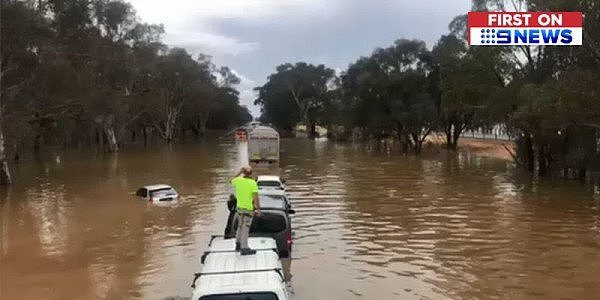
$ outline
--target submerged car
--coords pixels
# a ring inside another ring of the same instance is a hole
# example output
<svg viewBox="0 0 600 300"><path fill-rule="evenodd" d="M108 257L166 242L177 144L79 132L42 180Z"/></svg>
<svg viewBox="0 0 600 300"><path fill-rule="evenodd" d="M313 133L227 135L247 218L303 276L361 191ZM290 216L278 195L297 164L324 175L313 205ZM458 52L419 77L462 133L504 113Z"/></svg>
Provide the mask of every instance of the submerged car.
<svg viewBox="0 0 600 300"><path fill-rule="evenodd" d="M168 185L164 184L158 184L152 185L145 186L141 188L136 191L136 196L140 197L141 199L146 200L150 202L172 202L177 201L179 195L175 189Z"/></svg>
<svg viewBox="0 0 600 300"><path fill-rule="evenodd" d="M280 257L288 257L291 253L293 243L292 238L291 215L295 213L285 198L273 196L260 195L261 215L254 217L250 229L250 237L270 237L276 240L278 253ZM230 211L229 217L225 229L224 237L229 238L234 237L238 226L235 216L235 196L228 201L228 207Z"/></svg>

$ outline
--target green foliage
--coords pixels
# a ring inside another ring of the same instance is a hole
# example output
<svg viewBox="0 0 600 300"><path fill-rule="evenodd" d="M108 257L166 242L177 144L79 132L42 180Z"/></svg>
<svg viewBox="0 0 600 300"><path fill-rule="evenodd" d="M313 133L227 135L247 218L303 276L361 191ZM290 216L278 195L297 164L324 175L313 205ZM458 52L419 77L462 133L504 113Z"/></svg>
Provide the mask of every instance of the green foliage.
<svg viewBox="0 0 600 300"><path fill-rule="evenodd" d="M263 113L262 120L283 128L291 129L295 125L300 122L309 125L317 121L321 117L320 112L324 111L324 104L327 100L329 96L330 86L335 77L335 72L331 69L327 68L323 65L315 65L299 62L294 65L290 64L284 64L277 67L276 72L270 75L267 82L262 86L256 88L258 95L255 104L260 105Z"/></svg>
<svg viewBox="0 0 600 300"><path fill-rule="evenodd" d="M427 49L424 42L416 40L398 40L392 46L382 49L376 49L370 57L363 57L350 66L342 77L342 85L343 93L352 114L348 115L350 119L345 123L355 127L364 128L366 132L376 137L397 136L404 142L405 148L412 147L415 152L419 152L424 139L434 127L436 114L435 103L428 76L431 54Z"/></svg>
<svg viewBox="0 0 600 300"><path fill-rule="evenodd" d="M118 151L118 145L129 141L125 137L140 132L153 132L170 143L180 133L190 129L202 134L207 127L224 129L247 121L250 116L247 110L239 105L238 94L234 87L240 80L226 67L216 68L207 55L201 55L199 59L194 59L183 49L169 49L161 42L164 26L140 23L131 4L118 0L50 0L46 1L2 1L2 45L0 125L5 130L9 149L32 142L36 150L42 143L51 144L78 145L99 143L107 146L109 151ZM186 115L205 116L201 133L192 122L187 122L183 112L184 107ZM205 120L213 109L218 110L218 115L224 122Z"/></svg>

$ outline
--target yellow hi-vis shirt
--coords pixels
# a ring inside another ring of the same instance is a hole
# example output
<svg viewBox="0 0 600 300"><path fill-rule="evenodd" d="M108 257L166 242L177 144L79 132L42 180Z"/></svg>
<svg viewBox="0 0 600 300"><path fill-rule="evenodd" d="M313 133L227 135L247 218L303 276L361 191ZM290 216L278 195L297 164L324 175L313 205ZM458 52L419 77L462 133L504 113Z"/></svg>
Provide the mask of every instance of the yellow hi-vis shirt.
<svg viewBox="0 0 600 300"><path fill-rule="evenodd" d="M255 180L251 178L237 177L231 180L231 184L235 187L235 191L237 200L237 206L239 209L250 210L250 211L254 210L253 199L253 194L258 193L258 188L257 184Z"/></svg>

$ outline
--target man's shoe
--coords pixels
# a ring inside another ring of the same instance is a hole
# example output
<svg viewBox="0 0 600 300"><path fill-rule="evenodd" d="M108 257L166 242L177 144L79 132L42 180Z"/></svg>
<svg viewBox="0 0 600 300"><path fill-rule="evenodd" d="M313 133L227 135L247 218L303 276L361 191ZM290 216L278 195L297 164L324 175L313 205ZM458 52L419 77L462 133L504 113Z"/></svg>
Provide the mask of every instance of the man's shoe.
<svg viewBox="0 0 600 300"><path fill-rule="evenodd" d="M240 251L241 247L239 242L236 242L235 247L235 251L237 251L235 252Z"/></svg>
<svg viewBox="0 0 600 300"><path fill-rule="evenodd" d="M240 250L241 255L251 255L256 254L256 250L251 249L247 248L243 249Z"/></svg>

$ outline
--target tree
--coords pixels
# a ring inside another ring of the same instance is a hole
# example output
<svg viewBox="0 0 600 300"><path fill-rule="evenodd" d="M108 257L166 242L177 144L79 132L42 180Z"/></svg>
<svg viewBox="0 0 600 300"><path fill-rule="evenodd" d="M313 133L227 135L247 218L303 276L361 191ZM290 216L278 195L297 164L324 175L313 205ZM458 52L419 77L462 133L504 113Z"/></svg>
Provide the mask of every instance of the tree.
<svg viewBox="0 0 600 300"><path fill-rule="evenodd" d="M432 81L438 98L440 127L446 135L446 145L448 149L456 149L458 140L461 134L465 129L480 126L487 124L494 126L496 115L491 113L494 109L497 98L505 84L506 73L502 68L502 52L498 50L489 48L467 48L465 41L453 35L448 35L441 38L432 50L433 56L433 64Z"/></svg>
<svg viewBox="0 0 600 300"><path fill-rule="evenodd" d="M435 105L432 95L429 90L428 65L430 54L423 41L402 39L397 41L390 47L382 49L376 49L370 57L363 57L349 67L348 71L342 76L342 87L347 98L353 108L352 124L365 130L378 138L396 135L401 142L406 153L411 148L415 153L419 153L426 138L433 129L435 124Z"/></svg>
<svg viewBox="0 0 600 300"><path fill-rule="evenodd" d="M478 0L474 6L476 10L561 11L581 11L584 15L585 34L582 47L569 47L527 46L506 47L502 54L505 59L500 62L510 62L509 69L497 63L492 65L508 70L505 80L506 88L502 90L504 106L504 120L517 136L517 152L514 158L531 172L536 171L543 176L559 170L566 176L574 169L580 178L586 177L586 171L599 157L597 146L598 134L598 113L590 101L597 101L596 86L593 82L597 79L600 72L600 8L595 1L554 1L524 0L514 1ZM600 169L596 164L595 169Z"/></svg>
<svg viewBox="0 0 600 300"><path fill-rule="evenodd" d="M37 78L36 70L40 65L39 60L40 50L44 48L47 40L51 35L48 22L26 3L17 1L11 2L4 1L0 4L1 24L1 33L0 90L0 185L11 184L11 178L6 157L6 143L4 130L6 117L19 113L27 108L25 101L29 100L22 93L31 87L33 81Z"/></svg>
<svg viewBox="0 0 600 300"><path fill-rule="evenodd" d="M222 98L227 100L226 108L218 113L232 122L238 122L247 117L247 110L239 105L234 87L240 80L227 67L215 68L209 59L196 61L182 49L169 49L161 42L164 26L142 23L129 3L118 0L76 0L8 1L1 2L0 119L0 184L7 184L11 181L7 157L14 153L15 157L29 144L37 154L46 145L69 147L100 146L110 152L116 152L126 144L125 133L131 133L133 143L137 131L142 129L145 137L156 132L169 143L176 138L176 128L186 128L182 121L182 105L192 100L191 89L199 82L211 90L217 91L211 101Z"/></svg>
<svg viewBox="0 0 600 300"><path fill-rule="evenodd" d="M288 63L281 65L276 68L276 72L270 75L266 84L260 87L256 88L259 94L254 104L261 105L264 118L265 119L279 126L290 128L301 120L309 130L311 127L310 134L315 135L314 127L317 117L315 114L320 106L325 102L329 89L328 85L335 77L335 72L331 69L327 68L323 65L314 65L300 62L293 65Z"/></svg>

